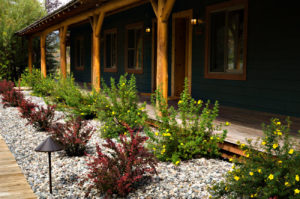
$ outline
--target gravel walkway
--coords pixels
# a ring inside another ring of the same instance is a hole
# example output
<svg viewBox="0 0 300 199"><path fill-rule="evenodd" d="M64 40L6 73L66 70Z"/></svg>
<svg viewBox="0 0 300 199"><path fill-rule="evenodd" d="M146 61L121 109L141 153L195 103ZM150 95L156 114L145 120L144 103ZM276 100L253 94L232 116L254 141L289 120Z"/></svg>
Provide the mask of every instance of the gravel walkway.
<svg viewBox="0 0 300 199"><path fill-rule="evenodd" d="M48 194L49 190L48 179L48 158L47 153L40 153L33 151L39 144L47 138L46 132L38 132L30 125L26 125L27 121L21 118L18 109L9 107L4 109L1 103L0 108L0 132L17 161L35 194L40 198L84 198L88 183L87 181L83 187L78 186L78 182L80 181L80 177L85 176L87 169L86 165L87 157L74 157L72 158L65 156L64 152L60 152L52 153L52 163L53 197ZM158 175L151 180L147 181L133 193L129 194L128 198L199 198L204 199L209 197L207 190L207 186L212 184L215 181L220 181L223 175L231 168L232 164L221 160L207 159L201 158L183 162L178 167L170 163L159 163L157 167ZM95 153L95 143L101 144L105 141L99 137L99 133L95 133L92 137L88 145L88 153L92 154ZM28 92L24 92L27 98L31 98L32 101L41 105L45 104L42 98L30 96ZM89 198L103 198L96 190L92 190L92 196ZM90 124L94 126L98 126L102 124L93 120ZM57 112L58 116L62 115L62 112Z"/></svg>

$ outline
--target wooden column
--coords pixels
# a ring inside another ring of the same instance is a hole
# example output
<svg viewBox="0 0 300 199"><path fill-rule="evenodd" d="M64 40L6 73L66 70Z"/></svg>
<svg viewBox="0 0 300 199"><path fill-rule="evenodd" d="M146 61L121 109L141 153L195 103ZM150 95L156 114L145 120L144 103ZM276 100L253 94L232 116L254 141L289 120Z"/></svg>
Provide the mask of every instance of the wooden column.
<svg viewBox="0 0 300 199"><path fill-rule="evenodd" d="M60 60L61 70L61 74L63 78L66 78L67 74L67 70L66 57L66 38L67 28L69 27L65 26L61 28L60 29L60 33L59 31L60 39Z"/></svg>
<svg viewBox="0 0 300 199"><path fill-rule="evenodd" d="M46 77L46 56L45 45L46 35L44 34L43 33L40 37L40 41L41 55L41 73L43 77Z"/></svg>
<svg viewBox="0 0 300 199"><path fill-rule="evenodd" d="M168 50L167 52L168 44L168 20L173 7L175 2L175 0L150 0L154 11L156 15L157 19L157 77L156 75L157 83L157 88L162 88L162 92L163 96L167 101L168 93Z"/></svg>
<svg viewBox="0 0 300 199"><path fill-rule="evenodd" d="M94 16L92 21L93 35L93 39L92 37L93 42L92 57L93 61L92 62L92 84L94 88L98 91L100 90L100 82L101 78L100 73L100 35L103 22L105 14L104 12L101 12L99 16Z"/></svg>
<svg viewBox="0 0 300 199"><path fill-rule="evenodd" d="M30 74L32 71L32 53L33 55L32 50L32 38L31 36L28 40L28 67Z"/></svg>

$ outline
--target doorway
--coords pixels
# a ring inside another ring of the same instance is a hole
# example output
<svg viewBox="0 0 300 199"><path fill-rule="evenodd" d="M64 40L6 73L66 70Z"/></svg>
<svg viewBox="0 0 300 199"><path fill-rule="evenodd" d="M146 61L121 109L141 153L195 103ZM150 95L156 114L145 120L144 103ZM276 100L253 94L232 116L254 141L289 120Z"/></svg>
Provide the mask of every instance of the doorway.
<svg viewBox="0 0 300 199"><path fill-rule="evenodd" d="M174 13L172 17L172 78L172 90L171 88L172 97L178 98L182 92L184 88L184 81L187 77L189 84L189 91L191 94L191 73L192 51L192 26L190 22L192 18L192 10L186 10L178 13Z"/></svg>

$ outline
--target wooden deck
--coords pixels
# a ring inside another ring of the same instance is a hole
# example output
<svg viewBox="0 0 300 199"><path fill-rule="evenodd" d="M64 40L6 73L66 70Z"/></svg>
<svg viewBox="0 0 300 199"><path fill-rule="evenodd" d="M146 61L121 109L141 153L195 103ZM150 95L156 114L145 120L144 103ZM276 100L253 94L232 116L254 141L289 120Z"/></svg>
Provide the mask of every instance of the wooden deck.
<svg viewBox="0 0 300 199"><path fill-rule="evenodd" d="M14 157L8 148L5 142L1 136L0 134L0 199L4 198L7 199L16 199L27 198L25 199L33 198L37 198L35 194L33 192L25 178L25 177L21 170L17 164Z"/></svg>

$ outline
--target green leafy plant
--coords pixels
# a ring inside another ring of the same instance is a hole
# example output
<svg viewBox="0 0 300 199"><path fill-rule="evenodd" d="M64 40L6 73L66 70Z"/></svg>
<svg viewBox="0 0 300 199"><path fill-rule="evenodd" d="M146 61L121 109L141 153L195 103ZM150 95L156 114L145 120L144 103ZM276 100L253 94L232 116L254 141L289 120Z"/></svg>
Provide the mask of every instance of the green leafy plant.
<svg viewBox="0 0 300 199"><path fill-rule="evenodd" d="M117 85L112 77L111 80L111 84L109 88L105 83L102 83L103 87L100 98L101 98L96 105L101 111L98 112L98 117L104 124L101 129L101 133L102 137L109 138L118 137L119 134L125 132L127 128L123 125L126 124L132 129L139 129L140 127L144 127L144 130L147 131L147 127L145 123L148 117L145 109L146 103L140 104L137 93L135 76L134 78L133 74L128 81L127 79L127 74L120 77L118 84Z"/></svg>
<svg viewBox="0 0 300 199"><path fill-rule="evenodd" d="M288 119L284 125L277 119L271 119L271 123L268 125L263 125L264 137L256 140L253 144L251 140L247 140L248 145L240 144L240 148L244 150L245 156L233 160L234 164L233 169L227 173L224 180L210 188L210 192L213 198L236 198L241 197L266 199L275 198L279 199L296 198L300 198L300 152L295 150L295 144L289 137L290 123Z"/></svg>
<svg viewBox="0 0 300 199"><path fill-rule="evenodd" d="M20 86L25 87L32 87L32 88L36 86L36 85L40 83L41 79L41 71L39 69L33 68L31 72L31 74L28 68L26 68L24 72L21 75L20 82Z"/></svg>
<svg viewBox="0 0 300 199"><path fill-rule="evenodd" d="M205 105L201 100L195 101L189 93L188 83L185 79L185 86L178 103L178 110L175 110L172 106L169 108L167 103L158 89L152 97L152 104L157 107L156 114L156 121L157 131L151 137L153 142L150 144L157 158L163 161L171 161L176 164L179 164L180 160L184 160L193 158L197 156L215 157L220 155L218 144L223 142L226 136L226 130L219 134L213 134L214 131L220 131L222 127L222 124L218 125L213 124L213 122L216 118L218 114L218 105L217 101L211 109L209 100Z"/></svg>
<svg viewBox="0 0 300 199"><path fill-rule="evenodd" d="M31 82L35 84L32 86L33 94L42 97L43 95L43 97L52 95L52 94L56 87L56 82L52 76L50 75L49 74L46 78L42 77L39 78L39 79L35 76L34 75Z"/></svg>

